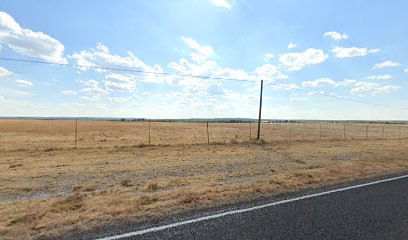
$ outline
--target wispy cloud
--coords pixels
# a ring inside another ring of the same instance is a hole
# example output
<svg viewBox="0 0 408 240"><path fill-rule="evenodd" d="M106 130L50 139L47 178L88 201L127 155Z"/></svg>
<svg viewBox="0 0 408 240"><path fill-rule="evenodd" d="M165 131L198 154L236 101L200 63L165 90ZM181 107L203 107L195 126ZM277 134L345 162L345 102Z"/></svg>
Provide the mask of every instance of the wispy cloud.
<svg viewBox="0 0 408 240"><path fill-rule="evenodd" d="M292 42L291 41L288 45L288 48L291 49L295 48L295 47L298 45Z"/></svg>
<svg viewBox="0 0 408 240"><path fill-rule="evenodd" d="M305 66L318 64L324 62L328 57L323 51L323 50L318 49L310 48L302 52L293 52L282 54L279 59L280 63L288 68L289 71L298 71L304 68Z"/></svg>
<svg viewBox="0 0 408 240"><path fill-rule="evenodd" d="M345 40L349 38L347 34L343 33L344 34L341 34L335 31L332 31L324 33L323 37L328 37L332 38L332 39L337 41L341 40Z"/></svg>
<svg viewBox="0 0 408 240"><path fill-rule="evenodd" d="M391 61L383 61L385 62L375 64L373 68L374 69L381 69L387 67L396 67L401 65L400 63Z"/></svg>
<svg viewBox="0 0 408 240"><path fill-rule="evenodd" d="M393 78L393 76L391 75L373 75L365 77L366 79L373 80L389 80Z"/></svg>
<svg viewBox="0 0 408 240"><path fill-rule="evenodd" d="M332 53L338 58L348 58L365 56L371 53L376 53L380 51L380 49L371 49L363 48L351 47L347 48L343 47L336 47L332 49Z"/></svg>
<svg viewBox="0 0 408 240"><path fill-rule="evenodd" d="M209 0L212 4L218 7L226 8L227 9L231 9L233 5L233 2L229 0Z"/></svg>

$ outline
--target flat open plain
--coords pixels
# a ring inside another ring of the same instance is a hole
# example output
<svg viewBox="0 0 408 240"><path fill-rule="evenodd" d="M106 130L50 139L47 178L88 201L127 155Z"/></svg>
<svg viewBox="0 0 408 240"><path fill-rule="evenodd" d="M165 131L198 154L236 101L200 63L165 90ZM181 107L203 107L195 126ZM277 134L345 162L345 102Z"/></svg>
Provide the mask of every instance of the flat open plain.
<svg viewBox="0 0 408 240"><path fill-rule="evenodd" d="M57 237L74 231L79 232L119 221L142 221L184 212L193 209L201 209L277 195L284 192L348 181L360 178L408 171L408 127L403 125L356 124L262 124L262 143L248 140L255 137L255 125L247 123L233 124L209 123L210 146L208 143L206 123L150 123L150 144L148 123L79 121L77 131L77 147L74 148L76 121L1 120L0 127L0 239Z"/></svg>

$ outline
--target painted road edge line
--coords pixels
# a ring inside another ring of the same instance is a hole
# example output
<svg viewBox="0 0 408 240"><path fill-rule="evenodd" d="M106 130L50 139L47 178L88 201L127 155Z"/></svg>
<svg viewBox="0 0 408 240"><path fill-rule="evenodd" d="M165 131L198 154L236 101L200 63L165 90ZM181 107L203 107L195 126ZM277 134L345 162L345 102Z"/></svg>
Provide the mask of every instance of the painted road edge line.
<svg viewBox="0 0 408 240"><path fill-rule="evenodd" d="M243 213L265 208L282 204L298 201L330 194L364 187L397 180L405 178L408 178L408 174L400 176L386 179L385 179L351 186L332 190L327 191L318 193L310 194L298 197L282 200L265 204L242 209L233 210L221 213L210 215L188 220L178 222L159 226L137 231L131 232L126 233L98 239L99 240L113 240L136 236L154 232L162 231L167 229L174 228L179 226L208 220L222 217L230 215Z"/></svg>

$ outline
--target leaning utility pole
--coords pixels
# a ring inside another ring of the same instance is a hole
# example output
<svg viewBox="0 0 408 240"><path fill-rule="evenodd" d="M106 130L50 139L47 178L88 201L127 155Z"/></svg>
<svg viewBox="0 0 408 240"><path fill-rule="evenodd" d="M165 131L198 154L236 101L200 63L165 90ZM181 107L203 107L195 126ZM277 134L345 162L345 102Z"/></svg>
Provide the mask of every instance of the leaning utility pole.
<svg viewBox="0 0 408 240"><path fill-rule="evenodd" d="M257 139L259 142L260 138L260 132L261 120L262 106L262 102L263 86L263 80L261 80L261 84L260 99L259 110L258 125Z"/></svg>

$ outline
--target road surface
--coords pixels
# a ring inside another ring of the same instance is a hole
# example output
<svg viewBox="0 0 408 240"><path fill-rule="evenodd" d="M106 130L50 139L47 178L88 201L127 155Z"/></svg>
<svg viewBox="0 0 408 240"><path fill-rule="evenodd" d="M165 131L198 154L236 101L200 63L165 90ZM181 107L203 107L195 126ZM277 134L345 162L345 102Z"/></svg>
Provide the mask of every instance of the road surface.
<svg viewBox="0 0 408 240"><path fill-rule="evenodd" d="M259 205L241 208L239 206L234 210L193 218L131 231L114 234L105 234L106 239L225 239L369 239L408 239L408 174L396 177L346 186L340 188L314 192L313 194L300 195Z"/></svg>

